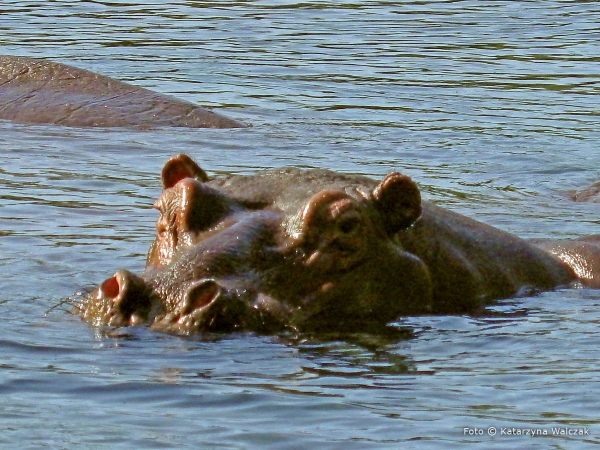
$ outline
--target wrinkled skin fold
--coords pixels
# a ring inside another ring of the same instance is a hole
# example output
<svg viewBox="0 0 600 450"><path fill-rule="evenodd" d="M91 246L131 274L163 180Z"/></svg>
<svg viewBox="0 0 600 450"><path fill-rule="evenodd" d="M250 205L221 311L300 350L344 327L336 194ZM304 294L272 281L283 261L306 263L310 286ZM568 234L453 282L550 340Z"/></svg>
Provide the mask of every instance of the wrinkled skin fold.
<svg viewBox="0 0 600 450"><path fill-rule="evenodd" d="M159 212L155 238L148 253L146 268L139 276L122 269L103 283L77 306L82 317L94 325L124 326L145 324L157 330L187 334L206 331L224 332L246 330L268 333L284 330L357 332L376 329L404 315L459 313L475 312L496 299L560 287L576 282L589 287L600 287L600 240L598 236L562 241L526 241L489 226L422 201L417 185L407 176L393 172L378 182L362 176L340 174L325 170L276 169L249 175L212 179L187 155L176 155L165 164L162 173L163 191L154 206Z"/></svg>
<svg viewBox="0 0 600 450"><path fill-rule="evenodd" d="M142 88L85 70L43 59L0 55L0 119L9 120L22 123L34 123L53 124L77 127L123 127L146 128L166 127L209 128L233 128L246 126L241 123L188 102Z"/></svg>

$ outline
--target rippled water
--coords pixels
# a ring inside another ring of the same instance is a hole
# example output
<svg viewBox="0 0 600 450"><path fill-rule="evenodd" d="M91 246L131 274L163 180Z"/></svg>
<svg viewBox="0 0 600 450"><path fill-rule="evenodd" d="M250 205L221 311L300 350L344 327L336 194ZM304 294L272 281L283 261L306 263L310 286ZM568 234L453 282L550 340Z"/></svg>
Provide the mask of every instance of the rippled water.
<svg viewBox="0 0 600 450"><path fill-rule="evenodd" d="M4 54L38 56L76 65L202 104L254 125L247 130L95 130L0 123L0 312L4 320L0 337L0 447L23 448L445 448L478 445L484 448L575 448L600 443L599 383L600 291L568 290L501 302L485 317L448 316L401 319L401 335L379 340L368 336L264 337L247 334L190 339L149 332L141 328L102 333L60 310L44 312L82 286L98 282L121 267L139 270L154 232L155 213L150 206L159 193L159 171L169 154L188 152L213 174L287 165L322 167L377 176L400 169L419 182L425 198L525 237L571 237L600 232L599 204L572 203L564 192L600 180L597 145L600 141L599 74L600 6L595 2L357 1L319 2L265 1L40 2L2 1L0 43ZM551 436L553 426L588 431L588 436ZM507 435L511 428L545 430L550 437Z"/></svg>

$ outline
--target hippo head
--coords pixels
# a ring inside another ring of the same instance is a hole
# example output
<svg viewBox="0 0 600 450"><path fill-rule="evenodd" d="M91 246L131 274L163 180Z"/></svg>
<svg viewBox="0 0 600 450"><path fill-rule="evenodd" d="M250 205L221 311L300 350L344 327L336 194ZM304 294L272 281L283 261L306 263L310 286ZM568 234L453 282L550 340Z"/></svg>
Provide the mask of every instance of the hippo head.
<svg viewBox="0 0 600 450"><path fill-rule="evenodd" d="M374 324L384 325L402 315L429 312L431 298L431 284L428 272L421 260L401 248L396 235L412 225L421 215L421 201L418 187L408 176L392 172L379 183L364 177L345 175L323 170L282 169L266 171L250 176L236 175L211 181L202 169L186 155L178 155L167 162L162 172L163 192L154 206L160 211L155 240L149 250L146 269L138 276L122 269L104 282L81 303L81 316L94 323L119 326L146 323L157 329L187 333L195 331L224 331L247 329L267 332L280 329L360 331Z"/></svg>

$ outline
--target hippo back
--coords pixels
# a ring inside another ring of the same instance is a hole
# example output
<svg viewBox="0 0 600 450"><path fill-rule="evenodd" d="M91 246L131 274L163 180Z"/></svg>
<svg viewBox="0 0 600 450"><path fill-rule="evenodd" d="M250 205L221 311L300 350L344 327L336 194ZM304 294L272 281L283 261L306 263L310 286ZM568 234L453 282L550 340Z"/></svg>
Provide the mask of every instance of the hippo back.
<svg viewBox="0 0 600 450"><path fill-rule="evenodd" d="M192 103L161 94L85 70L42 59L10 56L0 56L0 118L23 123L49 123L69 126L86 127L139 127L146 128L170 126L194 128L220 128L243 127L241 123L204 109Z"/></svg>

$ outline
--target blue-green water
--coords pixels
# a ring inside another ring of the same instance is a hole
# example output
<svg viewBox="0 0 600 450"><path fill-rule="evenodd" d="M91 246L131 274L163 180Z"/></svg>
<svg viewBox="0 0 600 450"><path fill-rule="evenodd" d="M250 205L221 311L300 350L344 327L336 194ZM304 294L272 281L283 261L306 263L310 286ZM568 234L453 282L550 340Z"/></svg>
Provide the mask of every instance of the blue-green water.
<svg viewBox="0 0 600 450"><path fill-rule="evenodd" d="M0 53L44 57L92 70L202 104L254 125L244 130L96 130L0 123L0 314L0 448L464 448L581 448L600 442L599 393L600 291L568 290L500 302L486 319L457 316L401 319L399 325L413 329L414 337L372 345L366 341L294 339L237 334L207 341L152 333L140 327L104 334L60 310L44 313L62 298L113 273L117 268L140 269L154 233L156 212L150 207L160 191L159 170L170 154L187 152L212 174L227 171L250 173L258 168L280 166L323 167L378 176L397 169L414 177L429 200L525 237L572 237L600 232L599 204L572 203L564 192L599 180L600 5L595 2L362 1L316 2L258 1L220 2L156 1L140 3L109 1L68 2L2 1L0 16ZM514 428L546 431L549 436L532 437L506 434ZM589 432L583 436L552 436L553 426Z"/></svg>

